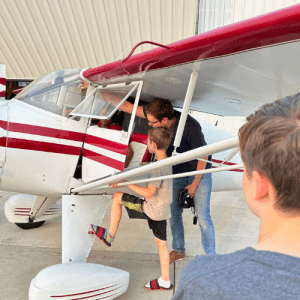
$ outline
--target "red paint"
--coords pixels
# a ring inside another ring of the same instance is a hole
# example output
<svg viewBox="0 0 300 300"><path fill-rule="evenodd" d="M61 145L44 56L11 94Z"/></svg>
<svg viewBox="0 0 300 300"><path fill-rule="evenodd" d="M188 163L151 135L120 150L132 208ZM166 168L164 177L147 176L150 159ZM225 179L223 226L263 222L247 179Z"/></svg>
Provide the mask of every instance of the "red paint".
<svg viewBox="0 0 300 300"><path fill-rule="evenodd" d="M52 298L69 297L81 295L84 295L85 294L97 292L102 290L110 288L115 286L117 284L109 286L108 286L104 288L99 289L85 292L81 293L71 294L65 295L49 296Z"/></svg>
<svg viewBox="0 0 300 300"><path fill-rule="evenodd" d="M0 84L2 85L6 85L6 78L0 78Z"/></svg>
<svg viewBox="0 0 300 300"><path fill-rule="evenodd" d="M0 147L6 147L6 137L1 137L0 140Z"/></svg>
<svg viewBox="0 0 300 300"><path fill-rule="evenodd" d="M152 280L151 283L154 290L155 290L159 289L157 284L156 280Z"/></svg>
<svg viewBox="0 0 300 300"><path fill-rule="evenodd" d="M14 213L14 215L21 216L29 216L29 214L24 214L18 213Z"/></svg>
<svg viewBox="0 0 300 300"><path fill-rule="evenodd" d="M0 92L0 97L5 97L5 91L1 91L3 92Z"/></svg>
<svg viewBox="0 0 300 300"><path fill-rule="evenodd" d="M123 144L105 139L102 138L89 135L86 135L85 142L86 143L92 145L111 151L121 154L126 155L128 146Z"/></svg>
<svg viewBox="0 0 300 300"><path fill-rule="evenodd" d="M23 133L61 139L76 141L83 142L85 134L83 133L63 130L40 126L17 123L10 122L8 127L8 121L0 121L0 127L6 130L13 132ZM108 150L121 154L126 155L127 150L127 146L119 143L89 135L86 134L85 143L89 144ZM3 140L1 144L1 138L0 138L0 146L5 143ZM35 142L38 143L44 143L42 142ZM50 142L46 144L51 144ZM56 143L52 145L57 145ZM34 150L33 148L29 150Z"/></svg>
<svg viewBox="0 0 300 300"><path fill-rule="evenodd" d="M47 137L63 139L75 141L83 142L84 138L84 133L69 131L57 129L46 127L41 126L10 122L9 125L9 131L14 132L24 133L28 134L44 136ZM6 122L4 121L0 121L0 125L1 127L1 122Z"/></svg>
<svg viewBox="0 0 300 300"><path fill-rule="evenodd" d="M8 128L8 122L6 121L0 120L0 128L4 129L5 130L9 129Z"/></svg>
<svg viewBox="0 0 300 300"><path fill-rule="evenodd" d="M60 144L45 142L22 139L14 138L8 138L6 143L6 137L0 137L0 146L5 147L19 149L38 151L56 153L74 155L80 155L81 147L72 146ZM23 133L48 137L83 142L85 134L83 133L62 130L39 126L9 122L0 120L0 127L4 129L13 132ZM127 145L125 145L89 135L86 135L86 143L121 154L126 155L127 149ZM88 158L120 170L124 170L124 164L108 157L86 150L85 152Z"/></svg>
<svg viewBox="0 0 300 300"><path fill-rule="evenodd" d="M112 158L102 155L86 149L84 149L83 156L87 158L105 165L116 169L121 171L124 170L124 162L121 162Z"/></svg>
<svg viewBox="0 0 300 300"><path fill-rule="evenodd" d="M183 40L168 45L170 50L158 48L132 56L129 60L124 63L118 61L95 68L84 71L82 76L93 82L103 82L118 77L126 76L147 71L170 67L181 64L185 64L193 61L206 59L237 53L241 51L248 51L257 48L275 45L281 43L295 41L300 38L300 5L296 5L278 11L226 26Z"/></svg>
<svg viewBox="0 0 300 300"><path fill-rule="evenodd" d="M230 162L224 162L220 160L214 159L212 159L212 162L216 163L220 163L218 164L223 163L221 164L231 166L233 165L237 165L236 163ZM241 169L235 169L231 170L228 171L243 172L245 172ZM215 168L217 167L212 167Z"/></svg>
<svg viewBox="0 0 300 300"><path fill-rule="evenodd" d="M26 150L31 150L36 151L47 152L63 154L75 155L79 156L81 149L81 147L77 147L66 145L52 143L37 141L21 139L13 138L8 138L7 147L10 148Z"/></svg>
<svg viewBox="0 0 300 300"><path fill-rule="evenodd" d="M130 138L130 143L133 142L143 143L143 144L147 145L148 140L148 136L147 134L133 133L132 134Z"/></svg>

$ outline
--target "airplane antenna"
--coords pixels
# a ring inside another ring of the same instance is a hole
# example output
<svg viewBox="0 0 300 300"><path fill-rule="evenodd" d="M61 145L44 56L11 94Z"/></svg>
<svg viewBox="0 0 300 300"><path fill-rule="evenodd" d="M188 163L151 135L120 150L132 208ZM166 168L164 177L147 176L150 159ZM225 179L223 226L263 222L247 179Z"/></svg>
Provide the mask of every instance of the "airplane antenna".
<svg viewBox="0 0 300 300"><path fill-rule="evenodd" d="M128 48L120 54L115 60L116 62L128 49Z"/></svg>

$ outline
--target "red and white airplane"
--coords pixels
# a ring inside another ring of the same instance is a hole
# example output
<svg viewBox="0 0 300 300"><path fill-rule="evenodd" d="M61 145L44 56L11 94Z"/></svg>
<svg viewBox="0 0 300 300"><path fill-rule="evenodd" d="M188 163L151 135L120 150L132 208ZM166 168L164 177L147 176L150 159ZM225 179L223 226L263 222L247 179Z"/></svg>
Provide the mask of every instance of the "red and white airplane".
<svg viewBox="0 0 300 300"><path fill-rule="evenodd" d="M126 291L130 274L121 270L99 265L85 263L95 237L87 234L91 223L100 225L108 203L115 192L107 185L117 180L124 179L137 183L149 181L140 177L155 169L212 154L215 168L197 173L213 172L213 191L241 189L242 165L238 150L238 138L218 128L200 120L208 145L182 154L176 154L162 161L140 166L146 147L145 124L143 120L135 117L136 108L142 101L147 102L156 97L168 98L175 107L183 109L174 144L179 146L187 114L190 109L225 116L244 116L254 112L259 106L299 91L300 73L300 62L297 55L300 49L300 4L292 7L204 33L166 46L157 44L158 48L133 56L129 55L126 59L88 70L61 70L40 76L11 101L0 100L0 190L19 192L5 203L5 212L8 220L23 228L39 227L46 220L59 215L60 207L56 202L62 198L62 264L44 269L32 280L29 295L29 300L44 299L76 299L84 296L88 299L113 299ZM115 131L94 126L91 119L109 119L130 96L134 104L133 115L125 115L122 125L122 131ZM131 142L135 154L128 168L124 167L127 149ZM82 79L89 83L86 95L78 87Z"/></svg>

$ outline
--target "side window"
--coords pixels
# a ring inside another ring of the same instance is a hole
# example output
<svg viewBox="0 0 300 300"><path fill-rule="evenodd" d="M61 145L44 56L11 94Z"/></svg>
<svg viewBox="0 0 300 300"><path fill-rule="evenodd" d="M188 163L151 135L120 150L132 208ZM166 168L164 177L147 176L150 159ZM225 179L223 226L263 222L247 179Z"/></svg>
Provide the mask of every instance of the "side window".
<svg viewBox="0 0 300 300"><path fill-rule="evenodd" d="M130 134L132 132L134 125L134 119L139 99L141 92L143 81L139 81L137 82L115 84L99 87L95 87L93 91L89 93L86 97L69 115L74 116L88 117L93 119L106 120L110 119L114 116L118 109L131 95L135 97L134 105L134 109L128 125L122 129Z"/></svg>
<svg viewBox="0 0 300 300"><path fill-rule="evenodd" d="M61 106L62 110L62 115L69 118L69 114L73 111L75 107L77 107L86 96L86 90L81 90L77 87L81 84L81 80L77 80L79 81L71 82L73 83L62 87L59 98L59 106Z"/></svg>
<svg viewBox="0 0 300 300"><path fill-rule="evenodd" d="M78 89L78 85L81 83L80 74L81 69L70 69L68 70L62 70L49 73L42 75L35 80L20 93L16 97L15 99L22 101L26 103L61 116L68 117L69 113L85 98L85 94L82 90Z"/></svg>

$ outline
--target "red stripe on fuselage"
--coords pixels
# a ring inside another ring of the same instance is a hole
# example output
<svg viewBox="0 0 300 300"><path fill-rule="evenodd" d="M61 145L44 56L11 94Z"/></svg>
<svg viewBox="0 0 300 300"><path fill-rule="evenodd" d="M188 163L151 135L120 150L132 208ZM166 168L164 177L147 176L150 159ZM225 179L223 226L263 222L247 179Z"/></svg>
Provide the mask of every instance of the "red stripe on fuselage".
<svg viewBox="0 0 300 300"><path fill-rule="evenodd" d="M6 78L2 78L1 76L0 80L0 84L5 85L6 85Z"/></svg>
<svg viewBox="0 0 300 300"><path fill-rule="evenodd" d="M87 158L95 161L105 165L116 169L121 171L124 170L124 162L119 161L109 157L102 155L86 149L84 149L83 156Z"/></svg>
<svg viewBox="0 0 300 300"><path fill-rule="evenodd" d="M36 141L21 139L12 138L8 138L7 147L17 149L37 151L55 153L61 154L74 155L79 156L82 148L73 146L51 143ZM83 156L87 158L118 170L124 170L124 163L116 160L94 152L85 149L83 155ZM5 146L5 138L0 138L0 146Z"/></svg>
<svg viewBox="0 0 300 300"><path fill-rule="evenodd" d="M5 97L5 91L1 91L3 92L0 92L0 97Z"/></svg>
<svg viewBox="0 0 300 300"><path fill-rule="evenodd" d="M83 142L85 134L84 133L69 131L58 129L33 125L18 123L9 122L9 125L8 130L12 132L26 133L27 134L38 135L47 137L64 139L69 140ZM0 121L0 127L7 129L7 124L6 124L6 128L2 127L2 123L8 123L5 121Z"/></svg>
<svg viewBox="0 0 300 300"><path fill-rule="evenodd" d="M81 147L77 147L73 146L50 143L45 142L28 140L22 139L12 138L8 138L7 147L10 148L26 150L40 151L45 152L57 153L62 154L77 155L79 156L81 149Z"/></svg>
<svg viewBox="0 0 300 300"><path fill-rule="evenodd" d="M6 137L1 137L0 140L0 147L6 147Z"/></svg>
<svg viewBox="0 0 300 300"><path fill-rule="evenodd" d="M0 120L0 128L4 129L5 130L9 129L8 128L8 122L6 121Z"/></svg>
<svg viewBox="0 0 300 300"><path fill-rule="evenodd" d="M0 127L4 129L9 131L14 132L29 134L62 139L83 142L85 134L83 133L63 130L45 127L33 125L24 124L20 123L14 123L10 122L8 127L8 121L0 121ZM114 152L125 155L127 151L127 145L125 145L115 142L101 138L89 135L86 134L85 143L89 144Z"/></svg>
<svg viewBox="0 0 300 300"><path fill-rule="evenodd" d="M212 159L212 162L216 163L220 163L218 164L223 163L221 164L231 166L233 165L237 165L236 163L228 162L224 162L220 160L214 159ZM243 172L245 172L241 169L234 169L232 170L229 171ZM214 166L213 168L215 168Z"/></svg>
<svg viewBox="0 0 300 300"><path fill-rule="evenodd" d="M85 142L86 143L92 145L114 152L121 154L126 155L127 149L127 145L122 144L112 141L98 137L92 136L90 135L86 135Z"/></svg>

